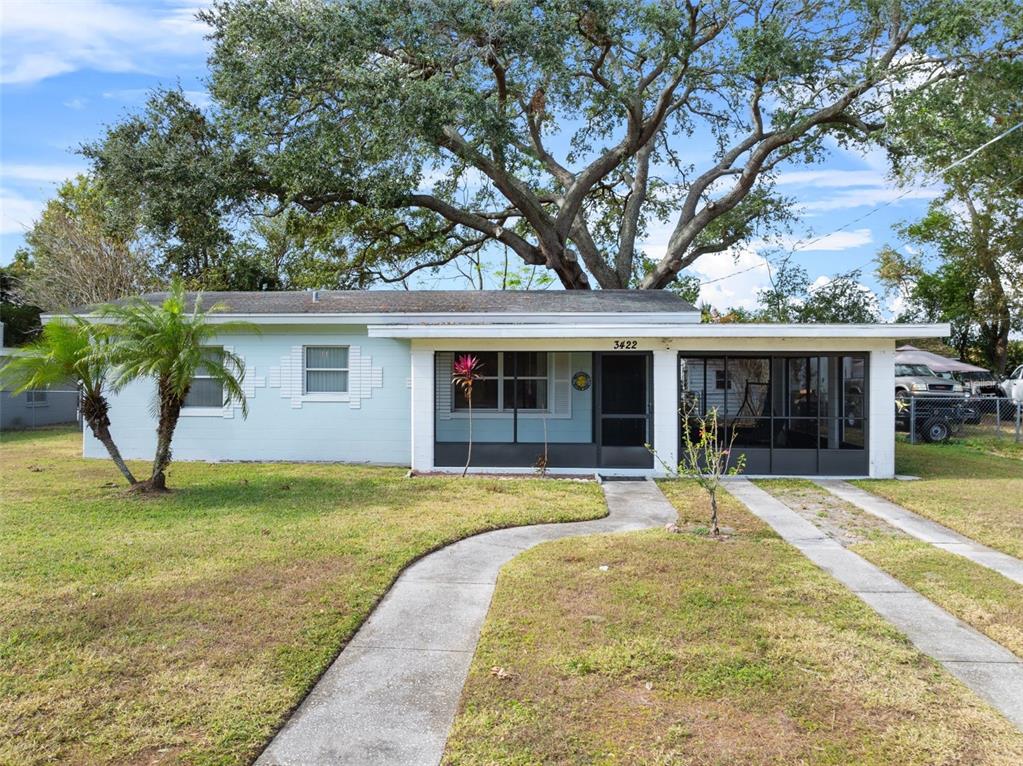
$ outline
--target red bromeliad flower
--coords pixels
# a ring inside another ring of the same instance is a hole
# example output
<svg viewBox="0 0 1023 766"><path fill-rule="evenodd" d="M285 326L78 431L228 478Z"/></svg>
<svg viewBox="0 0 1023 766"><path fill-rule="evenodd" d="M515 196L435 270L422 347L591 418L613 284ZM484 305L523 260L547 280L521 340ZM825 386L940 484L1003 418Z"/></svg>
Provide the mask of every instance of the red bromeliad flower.
<svg viewBox="0 0 1023 766"><path fill-rule="evenodd" d="M457 358L453 365L452 372L452 381L463 390L467 399L471 400L472 390L474 382L482 378L482 366L477 357L467 354Z"/></svg>

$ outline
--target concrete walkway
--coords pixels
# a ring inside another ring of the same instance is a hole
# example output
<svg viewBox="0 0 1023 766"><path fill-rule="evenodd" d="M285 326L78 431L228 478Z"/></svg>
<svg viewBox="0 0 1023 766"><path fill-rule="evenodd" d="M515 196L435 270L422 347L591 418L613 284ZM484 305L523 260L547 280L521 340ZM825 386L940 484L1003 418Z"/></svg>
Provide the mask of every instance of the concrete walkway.
<svg viewBox="0 0 1023 766"><path fill-rule="evenodd" d="M592 521L520 527L486 533L462 540L427 556L406 570L258 760L257 766L414 766L435 766L440 760L501 566L521 552L542 542L571 536L630 531L659 526L677 519L677 513L653 482L607 482L603 486L610 513L606 518Z"/></svg>
<svg viewBox="0 0 1023 766"><path fill-rule="evenodd" d="M1000 552L976 542L938 523L920 516L898 505L870 493L845 481L837 480L816 480L817 484L836 496L877 517L917 539L961 556L997 572L1018 583L1023 584L1023 561L1007 554Z"/></svg>
<svg viewBox="0 0 1023 766"><path fill-rule="evenodd" d="M833 576L908 637L919 650L937 660L956 677L999 710L1019 728L1023 730L1023 661L1004 648L830 538L779 500L745 479L730 479L725 485L728 491L812 561Z"/></svg>

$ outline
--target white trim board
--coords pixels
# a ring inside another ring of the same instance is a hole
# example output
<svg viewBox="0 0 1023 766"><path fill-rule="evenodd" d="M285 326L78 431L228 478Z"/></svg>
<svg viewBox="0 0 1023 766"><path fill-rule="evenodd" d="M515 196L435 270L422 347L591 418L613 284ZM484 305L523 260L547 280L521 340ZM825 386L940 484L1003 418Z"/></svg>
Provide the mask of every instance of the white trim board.
<svg viewBox="0 0 1023 766"><path fill-rule="evenodd" d="M465 339L492 338L496 339L591 338L639 337L646 338L706 338L715 339L734 338L771 339L804 338L817 340L847 338L869 339L934 338L948 337L951 327L948 323L928 324L735 324L637 324L575 325L567 333L564 325L546 324L526 324L513 326L493 324L423 325L368 325L368 337L423 339Z"/></svg>

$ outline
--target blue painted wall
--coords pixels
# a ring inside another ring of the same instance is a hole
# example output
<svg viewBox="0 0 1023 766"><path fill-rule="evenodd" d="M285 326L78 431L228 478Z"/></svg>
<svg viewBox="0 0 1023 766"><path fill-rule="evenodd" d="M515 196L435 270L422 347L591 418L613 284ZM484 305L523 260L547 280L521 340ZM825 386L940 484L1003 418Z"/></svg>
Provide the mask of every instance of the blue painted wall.
<svg viewBox="0 0 1023 766"><path fill-rule="evenodd" d="M225 335L215 342L230 347L244 358L247 371L245 384L250 393L248 419L243 419L238 408L196 416L184 411L173 440L173 455L175 460L267 460L334 461L407 465L411 463L410 426L410 350L408 341L367 337L365 326L338 326L334 327L264 327L262 334ZM301 349L303 345L350 345L349 366L361 359L361 370L350 372L349 401L308 401L290 385L301 378ZM137 382L111 398L111 431L122 453L129 458L151 459L155 445L155 420L151 412L154 387L150 381ZM85 456L107 458L102 446L86 431ZM352 398L358 398L358 407L353 407Z"/></svg>

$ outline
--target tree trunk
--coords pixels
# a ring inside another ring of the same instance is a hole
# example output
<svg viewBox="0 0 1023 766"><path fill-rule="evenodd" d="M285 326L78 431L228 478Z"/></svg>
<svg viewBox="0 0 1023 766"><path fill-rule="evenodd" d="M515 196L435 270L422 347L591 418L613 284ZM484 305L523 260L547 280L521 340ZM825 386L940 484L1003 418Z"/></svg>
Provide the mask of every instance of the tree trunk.
<svg viewBox="0 0 1023 766"><path fill-rule="evenodd" d="M166 489L165 470L171 461L171 445L173 436L179 417L184 397L172 391L169 382L160 380L158 384L159 400L159 416L157 430L157 444L150 478L146 483L148 489L161 491Z"/></svg>
<svg viewBox="0 0 1023 766"><path fill-rule="evenodd" d="M720 531L718 521L718 509L716 497L716 491L710 493L711 506L712 510L711 520L712 534L716 537L720 536Z"/></svg>
<svg viewBox="0 0 1023 766"><path fill-rule="evenodd" d="M123 459L109 431L109 405L102 395L94 394L83 394L80 401L83 418L97 440L101 442L117 467L129 484L134 486L138 483Z"/></svg>

